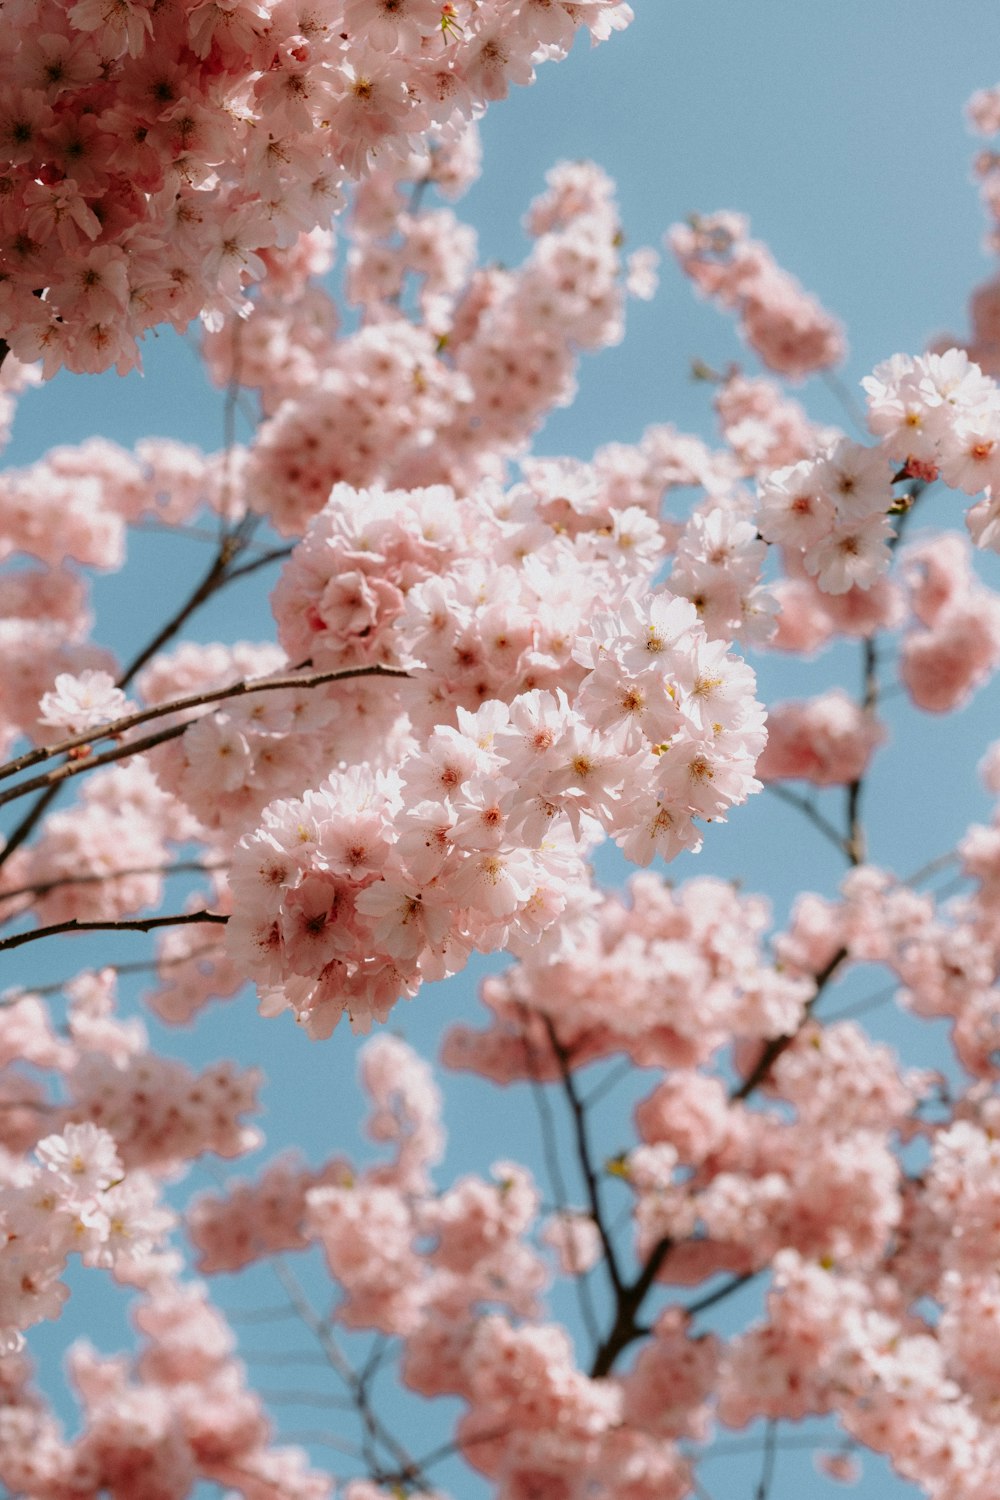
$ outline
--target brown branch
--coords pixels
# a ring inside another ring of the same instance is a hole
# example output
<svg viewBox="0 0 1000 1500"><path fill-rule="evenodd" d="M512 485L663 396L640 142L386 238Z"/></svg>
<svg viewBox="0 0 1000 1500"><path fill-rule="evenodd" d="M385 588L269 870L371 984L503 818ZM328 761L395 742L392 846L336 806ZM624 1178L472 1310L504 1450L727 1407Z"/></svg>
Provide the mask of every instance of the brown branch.
<svg viewBox="0 0 1000 1500"><path fill-rule="evenodd" d="M856 867L864 862L866 857L866 838L861 816L861 801L864 784L863 775L851 782L847 789L846 820L847 828L843 844L845 853L851 865ZM877 650L874 636L864 640L862 661L863 667L862 693L860 707L865 713L873 713L878 701Z"/></svg>
<svg viewBox="0 0 1000 1500"><path fill-rule="evenodd" d="M761 1475L755 1493L754 1500L768 1500L770 1490L774 1475L776 1459L776 1447L777 1421L771 1417L766 1424Z"/></svg>
<svg viewBox="0 0 1000 1500"><path fill-rule="evenodd" d="M805 1005L802 1020L796 1031L773 1038L766 1043L756 1063L742 1083L729 1094L730 1103L745 1101L767 1078L775 1062L795 1040L806 1020L810 1017L824 990L836 971L848 956L847 947L840 947L824 967L815 977L815 991Z"/></svg>
<svg viewBox="0 0 1000 1500"><path fill-rule="evenodd" d="M326 1321L317 1314L297 1277L279 1256L272 1256L271 1265L289 1300L306 1327L316 1338L327 1361L347 1386L362 1423L365 1435L364 1458L375 1480L380 1481L384 1475L377 1456L376 1444L381 1444L400 1467L393 1474L406 1483L419 1482L423 1489L430 1490L431 1486L420 1465L387 1429L372 1408L366 1387L343 1353Z"/></svg>
<svg viewBox="0 0 1000 1500"><path fill-rule="evenodd" d="M758 1271L744 1273L733 1277L713 1292L707 1294L686 1306L684 1310L688 1316L693 1317L726 1299L756 1278L761 1273Z"/></svg>
<svg viewBox="0 0 1000 1500"><path fill-rule="evenodd" d="M118 681L118 687L125 687L150 657L178 632L195 611L227 582L229 566L249 540L255 521L248 524L244 519L232 534L224 532L216 556L202 580L197 584L191 594L170 619L138 653L126 667ZM0 852L0 867L26 841L59 793L59 782L45 789L7 838Z"/></svg>
<svg viewBox="0 0 1000 1500"><path fill-rule="evenodd" d="M139 866L62 876L6 890L0 891L0 902L24 896L44 896L54 890L69 886L97 884L133 876L150 875L168 876L184 873L207 873L228 868L227 863L207 864L200 861L190 860L168 865ZM0 917L0 921L12 920L12 917Z"/></svg>
<svg viewBox="0 0 1000 1500"><path fill-rule="evenodd" d="M200 606L217 591L225 580L227 569L233 553L232 546L223 542L203 577L187 599L175 613L134 657L120 677L117 684L121 688L125 688L146 663L177 633Z"/></svg>
<svg viewBox="0 0 1000 1500"><path fill-rule="evenodd" d="M669 1235L660 1239L654 1246L635 1280L623 1286L618 1293L614 1322L593 1360L590 1372L593 1379L609 1375L619 1354L646 1331L637 1321L638 1314L661 1269L677 1242ZM795 1032L773 1039L766 1044L756 1064L743 1082L729 1094L730 1103L742 1102L764 1082L774 1063L793 1041L802 1025ZM815 992L805 1006L802 1023L807 1019L836 970L847 956L847 950L841 947L815 978ZM689 1310L698 1310L698 1304L692 1304Z"/></svg>
<svg viewBox="0 0 1000 1500"><path fill-rule="evenodd" d="M124 919L116 921L79 921L75 919L34 929L0 940L0 951L9 950L54 935L92 931L133 931L146 932L160 927L202 923L226 924L229 920L229 915L204 911L194 913L178 914L137 919Z"/></svg>
<svg viewBox="0 0 1000 1500"><path fill-rule="evenodd" d="M848 856L847 845L844 838L833 824L807 799L785 787L779 782L765 782L764 787L767 792L801 812L837 849L842 854Z"/></svg>
<svg viewBox="0 0 1000 1500"><path fill-rule="evenodd" d="M262 552L259 556L229 572L228 581L234 581L240 578L247 576L272 563L284 560L289 557L294 549L292 544Z"/></svg>
<svg viewBox="0 0 1000 1500"><path fill-rule="evenodd" d="M917 870L903 880L903 884L912 887L920 884L959 860L959 856L956 850L951 850L928 861Z"/></svg>
<svg viewBox="0 0 1000 1500"><path fill-rule="evenodd" d="M0 777L12 774L11 768L24 769L62 753L88 745L94 740L116 738L129 729L162 717L257 693L290 689L309 689L333 682L368 676L409 678L407 671L377 666L337 670L302 675L294 673L279 677L241 680L224 687L170 701L123 717L89 735L77 735L52 747L41 747L18 758L22 764L0 768ZM138 740L129 741L101 754L76 758L0 793L0 806L37 790L50 788L85 772L147 750L183 734L191 721L185 721Z"/></svg>
<svg viewBox="0 0 1000 1500"><path fill-rule="evenodd" d="M190 953L171 959L161 958L118 964L104 964L100 967L112 969L119 976L173 969L217 953L221 950L218 942L191 949ZM76 974L42 986L33 987L21 986L4 991L0 996L0 1008L16 1005L26 998L58 994L80 974Z"/></svg>
<svg viewBox="0 0 1000 1500"><path fill-rule="evenodd" d="M530 1085L541 1129L543 1153L558 1212L565 1214L569 1205L569 1198L561 1169L555 1125L547 1094L535 1066L535 1050L529 1039L528 1026L524 1026L528 1063L531 1073ZM588 1336L596 1349L601 1340L589 1284L585 1275L574 1267L574 1276L581 1318Z"/></svg>
<svg viewBox="0 0 1000 1500"><path fill-rule="evenodd" d="M0 868L29 836L59 793L60 785L56 783L42 794L8 836L0 849Z"/></svg>
<svg viewBox="0 0 1000 1500"><path fill-rule="evenodd" d="M558 1039L553 1023L547 1015L542 1016L551 1047L561 1073L564 1092L570 1107L574 1130L577 1155L592 1215L600 1237L609 1278L616 1296L621 1296L626 1289L614 1245L604 1220L597 1173L594 1167L587 1126L586 1112L576 1088L569 1063L569 1055Z"/></svg>

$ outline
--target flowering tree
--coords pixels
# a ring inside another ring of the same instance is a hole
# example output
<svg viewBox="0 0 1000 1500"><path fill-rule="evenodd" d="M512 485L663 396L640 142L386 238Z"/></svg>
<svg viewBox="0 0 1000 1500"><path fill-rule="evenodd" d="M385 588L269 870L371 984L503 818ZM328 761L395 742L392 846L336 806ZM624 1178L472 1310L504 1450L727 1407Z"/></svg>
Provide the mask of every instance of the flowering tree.
<svg viewBox="0 0 1000 1500"><path fill-rule="evenodd" d="M1000 1457L1000 1000L1000 823L967 829L920 872L868 863L865 790L886 740L883 703L897 689L925 715L958 710L1000 664L1000 605L975 556L1000 551L998 284L974 294L970 337L887 358L864 383L863 431L818 424L785 388L843 359L842 329L731 212L694 216L667 236L680 271L734 319L762 373L699 370L714 392L715 444L661 426L581 460L532 457L531 440L551 410L572 400L578 360L621 339L625 298L654 295L656 254L624 251L612 182L589 163L558 164L527 213L532 250L518 268L478 265L475 236L450 208L479 172L477 118L584 33L607 42L633 18L622 0L227 0L7 6L0 27L11 70L0 95L0 377L7 428L19 392L56 372L131 368L147 331L201 317L207 373L254 422L252 438L212 455L160 438L127 452L99 438L0 477L1 586L0 805L11 809L0 860L0 954L60 941L70 971L84 932L156 932L154 957L79 967L56 985L6 987L0 1008L0 1481L15 1500L175 1500L212 1491L270 1500L493 1494L505 1500L704 1500L728 1431L761 1423L755 1500L768 1500L783 1435L805 1419L826 1480L850 1480L867 1449L933 1500L992 1500ZM336 1053L347 1029L372 1034L361 1063L375 1157L273 1158L247 1176L192 1192L191 1166L256 1149L259 1070L173 1059L118 1005L121 976L138 971L155 1022L189 1027L232 998ZM441 1040L442 1067L480 1079L485 1122L493 1084L516 1087L538 1109L539 1173L491 1145L481 1172L447 1180L441 1096L431 1068L393 1029L424 986L499 952L512 961L481 984L486 1024L457 1019ZM836 891L801 894L786 925L772 931L767 904L691 862L719 824L765 788L844 862ZM195 533L209 521L214 555L188 594L124 662L91 637L90 580L123 567L129 526ZM330 1427L292 1444L207 1278L252 1274L266 1263L313 1347L263 1351L304 1365ZM81 1416L70 1434L35 1378L24 1334L59 1316L77 1265L130 1289L136 1346L116 1357L77 1342L67 1361ZM845 643L861 686L763 707L750 661L765 652L808 658ZM952 1050L935 1070L909 1067L856 1023L885 989L912 1017L947 1022ZM187 630L208 602L248 578L272 587L248 641L201 643ZM933 485L967 497L964 527L912 542L906 536ZM605 844L636 868L618 894L599 884L593 860ZM971 101L976 128L1000 133L1000 91ZM998 207L996 156L978 160L987 207ZM1000 752L981 762L987 787L1000 793Z"/></svg>

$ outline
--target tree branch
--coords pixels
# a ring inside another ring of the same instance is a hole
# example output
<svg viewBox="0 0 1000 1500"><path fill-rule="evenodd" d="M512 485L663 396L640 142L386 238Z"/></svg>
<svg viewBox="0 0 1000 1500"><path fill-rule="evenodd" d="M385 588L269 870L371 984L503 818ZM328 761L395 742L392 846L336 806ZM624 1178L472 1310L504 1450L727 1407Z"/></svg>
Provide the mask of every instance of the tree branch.
<svg viewBox="0 0 1000 1500"><path fill-rule="evenodd" d="M654 1246L635 1280L622 1286L617 1296L615 1320L594 1358L590 1372L592 1379L609 1375L619 1354L645 1332L637 1320L640 1308L677 1241L670 1236L664 1236ZM801 1026L795 1032L773 1039L765 1045L757 1062L745 1080L729 1094L729 1103L742 1102L762 1084L777 1059L795 1039ZM840 948L815 978L815 992L806 1005L802 1020L804 1024L827 984L847 955L847 948ZM708 1294L709 1300L719 1300L718 1294ZM687 1311L701 1310L696 1302ZM735 1285L730 1285L726 1291L735 1290Z"/></svg>
<svg viewBox="0 0 1000 1500"><path fill-rule="evenodd" d="M223 531L218 552L207 572L188 598L168 621L140 651L127 666L118 681L118 686L124 688L150 657L178 632L198 607L227 582L229 566L249 540L256 518L252 518L248 525L245 517L232 534ZM26 841L59 793L60 784L56 783L44 790L35 803L11 832L0 852L0 867Z"/></svg>
<svg viewBox="0 0 1000 1500"><path fill-rule="evenodd" d="M102 964L101 969L112 969L116 975L127 975L173 969L220 952L220 946L217 942L194 948L190 953L170 959L162 958L145 960L119 964ZM0 1008L16 1004L28 997L39 997L57 994L76 978L78 974L38 987L19 986L0 993Z"/></svg>
<svg viewBox="0 0 1000 1500"><path fill-rule="evenodd" d="M560 1043L551 1019L546 1015L542 1016L551 1047L560 1069L564 1091L569 1104L573 1122L577 1155L592 1215L599 1233L609 1277L615 1294L621 1296L625 1287L614 1244L604 1221L598 1180L590 1147L585 1109L576 1090L566 1050Z"/></svg>
<svg viewBox="0 0 1000 1500"><path fill-rule="evenodd" d="M729 1094L730 1103L745 1101L766 1079L776 1061L795 1040L806 1020L810 1017L826 986L848 954L847 947L840 947L822 970L815 977L815 992L805 1004L802 1020L796 1031L773 1038L765 1044L756 1063L742 1083Z"/></svg>
<svg viewBox="0 0 1000 1500"><path fill-rule="evenodd" d="M776 1443L777 1421L769 1418L766 1425L761 1473L755 1493L754 1500L768 1500L771 1485L774 1475L776 1460Z"/></svg>
<svg viewBox="0 0 1000 1500"><path fill-rule="evenodd" d="M532 1094L541 1127L543 1155L558 1211L565 1212L570 1202L562 1172L554 1122L544 1085L539 1080L535 1067L535 1050L528 1039L528 1029L525 1025L528 1061L532 1072L531 1084ZM595 1350L601 1340L590 1287L585 1275L577 1272L575 1277L580 1313L586 1331Z"/></svg>
<svg viewBox="0 0 1000 1500"><path fill-rule="evenodd" d="M185 873L207 873L228 868L227 863L208 864L194 860L167 865L139 866L61 876L31 884L0 891L0 902L24 896L44 896L54 890L66 887L103 883L132 876L151 875L169 876ZM11 917L0 916L0 921L12 920L13 913Z"/></svg>
<svg viewBox="0 0 1000 1500"><path fill-rule="evenodd" d="M834 825L805 797L792 791L779 782L764 782L765 790L782 801L798 810L834 845L841 854L848 856L847 845L844 838Z"/></svg>
<svg viewBox="0 0 1000 1500"><path fill-rule="evenodd" d="M753 1271L734 1276L715 1291L707 1294L686 1306L684 1310L689 1316L693 1317L726 1299L760 1275L760 1271Z"/></svg>
<svg viewBox="0 0 1000 1500"><path fill-rule="evenodd" d="M406 1482L419 1482L422 1489L431 1490L431 1485L420 1465L383 1425L371 1406L366 1387L345 1357L327 1323L316 1313L296 1276L279 1256L273 1256L271 1262L274 1272L303 1323L315 1337L329 1363L348 1388L365 1430L364 1457L376 1482L381 1482L385 1475L378 1458L376 1445L381 1443L400 1467L392 1475Z"/></svg>
<svg viewBox="0 0 1000 1500"><path fill-rule="evenodd" d="M75 919L34 929L0 940L0 951L9 950L54 935L94 931L133 931L146 932L161 927L203 923L226 924L229 920L229 915L204 911L193 913L177 914L136 919L126 919L114 921L79 921Z"/></svg>
<svg viewBox="0 0 1000 1500"><path fill-rule="evenodd" d="M865 832L861 817L861 800L864 784L863 776L848 784L846 814L847 830L842 845L851 866L861 865L866 857L866 843ZM873 712L878 702L877 649L874 637L868 637L863 644L863 676L860 706L865 713Z"/></svg>
<svg viewBox="0 0 1000 1500"><path fill-rule="evenodd" d="M377 666L336 670L303 675L294 673L279 677L240 680L225 687L191 695L130 714L89 735L78 735L55 746L39 748L19 758L21 766L12 762L0 769L0 777L12 775L14 769L25 769L44 760L106 738L117 738L128 729L173 714L263 692L297 689L309 689L329 683L361 677L375 676L409 678L408 671ZM72 759L51 770L0 793L0 807L38 789L48 789L85 772L137 754L182 735L192 721L186 720L144 738L125 742L104 753Z"/></svg>

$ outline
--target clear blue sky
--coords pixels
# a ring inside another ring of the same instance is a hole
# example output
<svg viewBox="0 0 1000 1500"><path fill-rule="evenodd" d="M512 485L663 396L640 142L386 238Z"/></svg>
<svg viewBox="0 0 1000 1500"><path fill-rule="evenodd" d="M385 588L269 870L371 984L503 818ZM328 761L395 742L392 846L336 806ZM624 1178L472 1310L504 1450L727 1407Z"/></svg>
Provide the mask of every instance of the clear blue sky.
<svg viewBox="0 0 1000 1500"><path fill-rule="evenodd" d="M691 212L733 207L750 214L755 234L848 326L850 383L896 350L915 352L942 329L964 329L966 295L989 271L981 246L983 220L968 168L974 145L961 116L969 92L994 81L991 43L1000 33L995 2L916 0L908 3L706 0L634 0L638 20L623 36L540 71L537 85L494 107L484 125L484 178L459 208L478 227L484 256L514 262L525 251L519 218L556 159L592 157L617 180L629 245L658 244L667 225ZM711 435L709 392L687 377L692 355L720 365L741 356L730 323L693 297L669 262L655 302L633 305L624 345L583 363L576 406L553 417L537 450L588 457L600 442L635 440L652 421ZM873 857L906 871L952 844L969 820L989 810L974 778L975 760L996 729L996 696L988 689L965 713L942 722L918 715L899 699L891 707L893 743L877 769L871 794ZM144 377L61 377L23 401L7 462L29 463L55 441L76 442L98 431L125 444L150 433L176 436L212 449L222 444L221 402L207 391L192 351L166 332L146 347ZM196 1060L231 1055L251 1064L265 1057L272 1082L266 1093L269 1151L297 1141L313 1160L356 1141L355 1043L345 1031L323 1045L310 1044L285 1021L262 1023L248 998L213 1009L195 1035L160 1033L165 1050ZM780 914L798 888L832 891L839 871L813 831L763 795L708 840L704 856L674 866L675 878L708 871L740 876L748 889L769 892ZM169 612L203 562L195 544L136 538L129 573L99 583L97 637L123 654ZM442 1181L504 1155L520 1156L540 1170L533 1115L524 1096L456 1079L447 1089L452 1148ZM446 1022L474 1012L474 982L468 975L430 990L394 1017L409 1039L431 1054ZM122 1342L120 1314L77 1277L74 1299L60 1324L39 1331L39 1354L52 1361L70 1333L87 1332L109 1352ZM225 598L192 625L195 639L269 638L272 626L261 596L250 590ZM84 950L80 942L32 947L8 982L42 982L104 957L134 957L141 938ZM762 663L762 684L772 699L833 684L831 657L793 668L772 658ZM752 1496L760 1459L718 1459L703 1476L713 1500ZM782 1454L771 1500L827 1493L804 1452ZM871 1016L872 1029L906 1047L915 1061L939 1061L940 1034L915 1037L888 1009ZM898 1500L913 1493L872 1459L855 1494L862 1500ZM278 1298L259 1276L251 1284L217 1282L218 1299L229 1307ZM828 390L814 383L801 394L814 416L843 420ZM608 1154L624 1145L625 1114L610 1108ZM285 1430L321 1426L322 1416L280 1411ZM855 653L842 651L835 664L849 688L857 681ZM938 503L941 525L959 517L958 501ZM456 1480L456 1500L475 1492Z"/></svg>

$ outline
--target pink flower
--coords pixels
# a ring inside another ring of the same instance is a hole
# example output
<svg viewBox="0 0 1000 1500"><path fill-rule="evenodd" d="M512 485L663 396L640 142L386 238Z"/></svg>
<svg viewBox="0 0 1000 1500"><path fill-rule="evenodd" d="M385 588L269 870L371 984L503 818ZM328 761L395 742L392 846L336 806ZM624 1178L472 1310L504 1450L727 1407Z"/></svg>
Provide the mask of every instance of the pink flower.
<svg viewBox="0 0 1000 1500"><path fill-rule="evenodd" d="M55 689L44 694L40 702L40 721L73 734L94 729L124 716L133 709L122 690L116 687L110 674L105 671L86 669L77 676L62 672L55 678Z"/></svg>
<svg viewBox="0 0 1000 1500"><path fill-rule="evenodd" d="M850 783L863 775L875 750L884 739L886 733L874 717L860 708L843 692L834 690L807 702L778 705L770 710L767 745L757 764L757 771L762 780L803 779L820 786Z"/></svg>

